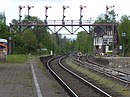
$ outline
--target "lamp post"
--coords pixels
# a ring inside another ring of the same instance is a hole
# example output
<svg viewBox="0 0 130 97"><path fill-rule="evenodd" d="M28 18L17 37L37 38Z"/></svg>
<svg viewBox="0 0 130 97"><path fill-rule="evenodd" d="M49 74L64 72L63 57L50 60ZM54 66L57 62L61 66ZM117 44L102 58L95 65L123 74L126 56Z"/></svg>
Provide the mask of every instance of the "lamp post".
<svg viewBox="0 0 130 97"><path fill-rule="evenodd" d="M94 52L96 55L96 41L97 33L94 33Z"/></svg>
<svg viewBox="0 0 130 97"><path fill-rule="evenodd" d="M12 41L12 37L9 37L8 40L9 43L8 54L11 54L12 52L12 44L11 46Z"/></svg>
<svg viewBox="0 0 130 97"><path fill-rule="evenodd" d="M123 42L122 46L123 44L123 51L122 55L124 58L125 54L125 41L126 33L124 32L122 34L123 40L122 40Z"/></svg>

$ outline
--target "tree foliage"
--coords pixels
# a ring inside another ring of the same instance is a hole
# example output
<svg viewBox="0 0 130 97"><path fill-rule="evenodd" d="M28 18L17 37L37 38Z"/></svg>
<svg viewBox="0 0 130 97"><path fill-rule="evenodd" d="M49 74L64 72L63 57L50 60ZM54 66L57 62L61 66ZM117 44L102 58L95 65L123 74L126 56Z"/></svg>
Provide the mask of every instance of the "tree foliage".
<svg viewBox="0 0 130 97"><path fill-rule="evenodd" d="M8 30L8 26L0 21L0 38L2 38L9 39L7 38L11 35L10 34Z"/></svg>
<svg viewBox="0 0 130 97"><path fill-rule="evenodd" d="M91 34L83 31L82 31L78 33L76 42L77 50L83 53L88 53L88 54L92 53L92 49L93 51L92 47L93 49L92 44L92 36L90 35Z"/></svg>
<svg viewBox="0 0 130 97"><path fill-rule="evenodd" d="M6 24L5 22L6 20L5 14L4 13L0 13L0 38L8 39L9 35L10 37L11 35L9 32L9 28Z"/></svg>
<svg viewBox="0 0 130 97"><path fill-rule="evenodd" d="M33 33L32 33L29 29L24 32L26 33L23 33L22 37L24 45L25 48L28 53L35 52L37 51L37 42L35 34Z"/></svg>
<svg viewBox="0 0 130 97"><path fill-rule="evenodd" d="M111 11L107 13L109 14L101 14L97 17L97 21L94 23L113 23L115 20L116 12L115 14L114 10Z"/></svg>
<svg viewBox="0 0 130 97"><path fill-rule="evenodd" d="M48 51L52 51L51 50L56 53L63 53L68 52L66 51L70 49L69 48L66 44L69 44L69 41L65 38L67 37L62 38L62 36L57 33L58 34L50 34L47 28L43 26L32 26L28 27L30 26L25 27L21 26L21 30L23 31L19 32L19 30L19 26L14 27L17 29L18 29L17 31L14 31L14 37L13 35L14 45L14 49L15 53L32 53L36 52L37 48L38 50L47 49ZM37 17L35 16L30 16L28 19L28 16L24 16L26 17L19 23L29 24L27 23L36 24L44 24L44 22ZM18 20L14 19L12 21L13 24L18 24L19 22Z"/></svg>
<svg viewBox="0 0 130 97"><path fill-rule="evenodd" d="M119 29L120 43L121 44L123 45L123 40L124 42L125 46L124 44L125 48L124 46L125 51L125 55L126 53L128 57L130 54L130 48L129 50L130 46L130 23L129 16L125 15L123 16L122 16L120 21L119 28L117 29ZM126 37L122 37L124 36L121 34L126 33Z"/></svg>

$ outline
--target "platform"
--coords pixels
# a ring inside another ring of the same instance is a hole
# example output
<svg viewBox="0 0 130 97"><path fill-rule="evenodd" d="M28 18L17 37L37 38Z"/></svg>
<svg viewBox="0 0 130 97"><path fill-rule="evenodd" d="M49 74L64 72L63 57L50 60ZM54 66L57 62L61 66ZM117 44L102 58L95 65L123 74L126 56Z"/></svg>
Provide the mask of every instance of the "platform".
<svg viewBox="0 0 130 97"><path fill-rule="evenodd" d="M44 67L44 72L40 69L39 64L41 64L41 63L39 59L40 58L36 58L32 57L28 62L24 63L9 63L5 62L0 64L0 97L67 97L67 95L63 89L61 87L56 81ZM39 88L36 86L39 85ZM39 91L41 91L41 95L40 93ZM35 78L34 76L35 74ZM37 83L36 81L37 79Z"/></svg>

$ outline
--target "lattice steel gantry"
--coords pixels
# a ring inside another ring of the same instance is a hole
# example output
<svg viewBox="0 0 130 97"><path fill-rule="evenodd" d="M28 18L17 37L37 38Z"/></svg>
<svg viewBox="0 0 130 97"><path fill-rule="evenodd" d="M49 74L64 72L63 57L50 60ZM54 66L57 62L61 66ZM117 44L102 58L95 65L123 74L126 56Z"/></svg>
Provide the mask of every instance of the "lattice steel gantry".
<svg viewBox="0 0 130 97"><path fill-rule="evenodd" d="M62 6L63 12L63 16L61 20L48 20L48 16L47 12L49 8L53 8L51 6L47 6L46 4L45 9L45 16L44 23L40 23L37 21L30 21L30 16L29 11L30 13L31 8L34 8L34 6L30 6L28 5L27 7L23 6L20 5L19 8L19 19L18 23L13 23L15 24L10 23L10 32L13 32L14 29L17 33L22 33L28 28L35 27L33 26L39 27L37 26L43 27L43 31L46 28L53 33L57 35L63 28L68 32L73 35L77 33L76 32L81 28L85 31L88 32L85 27L89 27L89 30L91 26L96 27L98 26L100 29L100 27L104 27L106 32L108 27L112 28L113 37L113 47L114 47L118 44L115 40L114 38L117 38L118 37L118 33L116 28L118 25L115 21L114 15L113 19L113 23L96 23L95 21L91 20L82 20L83 17L82 10L87 7L85 6L80 5L79 9L80 13L79 18L78 20L65 20L66 17L65 12L69 7L69 6L62 5L64 6ZM26 8L28 9L27 11L28 13L27 17L28 21L25 23L22 22L21 19L22 16L21 13L22 8ZM106 21L108 17L108 10L109 8L113 8L115 6L106 6ZM94 30L91 34L92 34L94 38ZM69 26L72 29L68 29ZM113 52L114 52L114 48L113 48ZM63 36L63 33L59 33L62 34ZM99 31L95 32L98 33L98 32ZM52 29L53 26L53 31ZM75 30L74 28L75 26Z"/></svg>
<svg viewBox="0 0 130 97"><path fill-rule="evenodd" d="M51 6L47 6L46 4L45 9L45 16L44 23L38 23L37 21L33 22L35 21L31 22L29 19L30 17L29 13L32 7L33 8L35 7L33 6L29 6L29 5L27 6L28 12L28 23L22 23L21 18L22 17L21 12L22 8L26 8L25 6L21 6L20 4L19 9L19 23L15 24L10 23L10 29L11 29L10 31L14 30L19 33L23 33L28 27L35 26L43 26L43 27L48 29L49 30L53 33L59 33L57 32L61 31L62 28L65 28L67 32L68 31L71 34L75 34L76 30L77 32L79 28L81 28L85 31L87 32L85 28L87 25L90 29L90 26L112 26L116 27L118 25L114 24L98 24L94 23L94 20L92 23L92 20L82 20L83 15L82 12L83 8L86 8L86 6L84 6L80 5L80 16L79 20L65 20L65 10L70 7L68 6L63 5L63 16L62 20L47 20L48 17L47 12L50 7L51 9ZM67 26L70 26L71 28L71 30L68 29ZM74 31L73 27L75 26L77 27ZM56 31L56 27L61 27L57 30ZM54 30L53 30L49 27L54 27ZM19 29L19 30L15 28L16 25ZM21 27L26 27L23 29L21 29Z"/></svg>

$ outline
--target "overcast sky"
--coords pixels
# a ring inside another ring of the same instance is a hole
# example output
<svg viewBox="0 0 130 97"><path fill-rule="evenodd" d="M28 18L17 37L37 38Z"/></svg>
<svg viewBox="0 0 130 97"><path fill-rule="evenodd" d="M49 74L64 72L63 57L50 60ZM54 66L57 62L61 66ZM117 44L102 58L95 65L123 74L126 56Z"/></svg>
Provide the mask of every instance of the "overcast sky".
<svg viewBox="0 0 130 97"><path fill-rule="evenodd" d="M65 12L66 18L64 18L68 20L75 19L79 20L79 6L82 5L86 6L88 8L84 8L83 11L83 15L84 15L83 19L90 19L88 18L96 19L99 14L104 13L105 13L106 9L106 5L112 6L113 5L115 6L114 9L117 14L119 14L118 18L123 15L125 14L130 15L130 1L128 0L0 0L0 12L6 11L5 12L7 19L7 23L11 22L12 19L18 19L18 10L19 12L18 6L21 5L26 6L28 5L33 6L35 7L30 10L30 14L33 15L37 16L41 19L44 20L45 16L45 5L52 6L52 8L48 10L48 20L51 19L51 20L56 19L62 19L62 6L64 5L69 6L69 8L65 10ZM27 8L23 9L22 10L22 15L25 16L23 15L27 14Z"/></svg>
<svg viewBox="0 0 130 97"><path fill-rule="evenodd" d="M34 16L38 16L41 20L44 20L45 18L45 5L52 6L52 8L48 9L48 20L61 20L62 18L62 6L65 5L70 7L65 10L65 12L66 18L64 19L69 20L79 20L79 13L80 11L79 6L82 5L87 7L83 9L83 20L86 20L91 18L95 20L101 13L105 14L106 10L106 5L110 6L114 5L115 6L114 9L117 14L118 14L118 18L119 20L121 16L127 14L125 15L130 15L130 0L0 0L0 12L6 11L5 12L5 13L7 20L7 24L9 24L13 18L18 19L19 17L19 11L18 7L19 5L26 6L30 5L35 7L30 10L30 14ZM22 9L22 16L26 15L27 13L27 8L23 8L25 9Z"/></svg>

